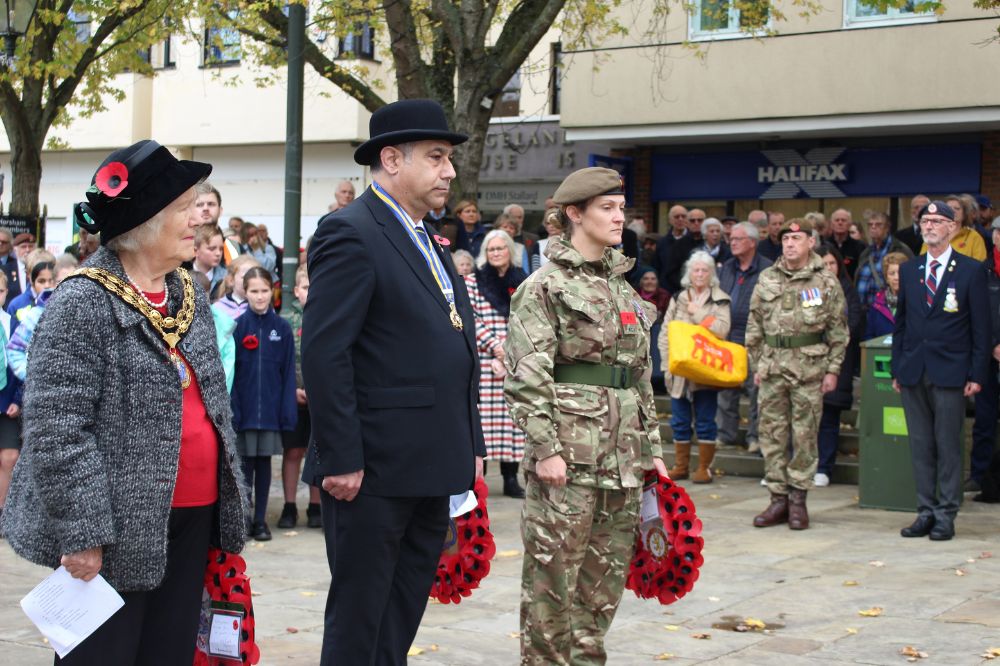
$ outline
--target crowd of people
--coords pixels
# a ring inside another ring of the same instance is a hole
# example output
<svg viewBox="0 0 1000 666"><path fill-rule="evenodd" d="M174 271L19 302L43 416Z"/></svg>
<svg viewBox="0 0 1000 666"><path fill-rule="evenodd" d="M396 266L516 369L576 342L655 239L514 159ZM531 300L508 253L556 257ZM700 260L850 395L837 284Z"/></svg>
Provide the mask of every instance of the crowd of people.
<svg viewBox="0 0 1000 666"><path fill-rule="evenodd" d="M300 479L308 485L307 526L323 529L332 576L321 663L402 663L421 619L448 524L448 498L468 491L495 461L507 496L524 501L521 645L523 663L604 663L603 638L617 611L636 534L642 486L653 474L711 484L717 446L743 446L764 456L769 503L752 524L808 529L807 493L833 477L842 411L851 408L861 340L892 335L894 376L911 429L919 516L901 535L946 540L954 535L957 430L964 399L976 396L972 467L964 486L984 502L1000 501L995 445L1000 387L1000 224L984 196L913 197L909 222L894 233L888 214L866 210L858 223L846 208L789 219L775 209L717 219L698 208L670 207L668 233L659 237L625 214L625 186L616 171L594 167L571 173L547 201L538 235L525 230L525 209L510 204L488 226L472 199L448 205L452 150L468 138L450 131L440 106L427 100L405 100L372 114L370 140L358 147L354 160L371 168L373 185L358 197L351 182L343 181L293 275L283 275L283 250L270 241L267 228L232 216L222 228L222 194L208 182L211 165L178 160L151 140L109 154L75 212L81 237L58 258L36 247L33 236L0 229L2 371L0 375L0 508L11 489L0 525L18 554L90 581L99 572L127 598L125 608L60 664L86 663L112 654L118 663L186 663L194 646L205 552L210 544L238 553L246 539L268 540L272 457L282 454L280 529L297 526ZM690 323L747 348L751 369L742 385L724 390L670 374L669 323ZM670 471L664 466L654 393L669 395L675 459ZM281 303L281 280L294 280L293 301ZM741 438L740 401L750 405L747 433Z"/></svg>

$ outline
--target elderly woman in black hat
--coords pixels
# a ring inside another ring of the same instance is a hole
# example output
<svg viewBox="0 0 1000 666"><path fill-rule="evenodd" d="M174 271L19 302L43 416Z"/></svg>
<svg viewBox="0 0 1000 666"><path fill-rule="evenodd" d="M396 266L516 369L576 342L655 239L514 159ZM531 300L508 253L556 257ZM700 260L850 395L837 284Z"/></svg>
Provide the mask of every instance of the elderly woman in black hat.
<svg viewBox="0 0 1000 666"><path fill-rule="evenodd" d="M88 581L100 574L123 596L126 605L57 664L191 664L195 647L207 553L211 544L233 552L243 547L246 525L228 396L211 312L204 293L179 266L194 257L194 186L210 174L211 165L178 159L154 141L143 141L110 154L99 167L83 202L75 206L76 222L92 233L100 232L102 247L54 292L32 340L24 400L24 449L13 478L2 526L13 549L24 558L48 567L64 566L72 576Z"/></svg>

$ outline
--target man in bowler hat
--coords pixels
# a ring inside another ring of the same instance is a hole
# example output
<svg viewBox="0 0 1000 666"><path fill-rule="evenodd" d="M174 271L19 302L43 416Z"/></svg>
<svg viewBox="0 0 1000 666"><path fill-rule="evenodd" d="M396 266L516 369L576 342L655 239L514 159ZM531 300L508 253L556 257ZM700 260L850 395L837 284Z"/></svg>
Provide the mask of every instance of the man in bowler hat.
<svg viewBox="0 0 1000 666"><path fill-rule="evenodd" d="M434 229L423 221L429 211L444 206L455 171L452 164L453 146L468 139L449 130L443 109L432 100L402 100L375 111L370 121L370 139L357 149L354 161L371 167L373 185L352 203L323 218L309 250L310 297L304 311L302 342L303 375L309 397L313 432L303 479L322 487L321 506L332 579L326 607L321 664L403 664L426 606L448 526L449 496L466 492L481 473L485 449L477 406L479 368L473 315L464 285Z"/></svg>
<svg viewBox="0 0 1000 666"><path fill-rule="evenodd" d="M931 201L920 212L920 230L928 252L901 265L895 330L892 339L892 371L894 388L900 392L907 426L917 497L917 518L911 525L900 530L903 537L925 537L940 541L951 539L962 493L962 453L960 436L966 398L975 395L987 381L991 337L989 299L984 272L979 262L954 252L949 242L956 229L953 211L944 201Z"/></svg>

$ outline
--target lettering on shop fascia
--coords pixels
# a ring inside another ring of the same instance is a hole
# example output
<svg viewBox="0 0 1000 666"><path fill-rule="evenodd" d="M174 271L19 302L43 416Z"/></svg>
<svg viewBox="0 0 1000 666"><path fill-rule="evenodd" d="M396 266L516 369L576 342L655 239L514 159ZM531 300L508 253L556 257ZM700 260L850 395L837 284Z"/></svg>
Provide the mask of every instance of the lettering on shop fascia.
<svg viewBox="0 0 1000 666"><path fill-rule="evenodd" d="M760 151L772 165L757 168L757 183L771 185L760 197L764 199L781 198L794 198L803 193L812 198L837 198L847 196L835 183L846 182L848 178L847 164L835 161L847 150L842 147L812 149L803 154L799 151L790 149Z"/></svg>
<svg viewBox="0 0 1000 666"><path fill-rule="evenodd" d="M566 140L564 129L554 128L540 128L530 131L511 131L488 133L484 141L486 151L481 166L481 172L516 172L519 168L519 158L544 159L545 155L555 155L555 169L570 170L577 168L577 156L575 150L564 150L574 144ZM491 151L503 151L495 154L489 154Z"/></svg>

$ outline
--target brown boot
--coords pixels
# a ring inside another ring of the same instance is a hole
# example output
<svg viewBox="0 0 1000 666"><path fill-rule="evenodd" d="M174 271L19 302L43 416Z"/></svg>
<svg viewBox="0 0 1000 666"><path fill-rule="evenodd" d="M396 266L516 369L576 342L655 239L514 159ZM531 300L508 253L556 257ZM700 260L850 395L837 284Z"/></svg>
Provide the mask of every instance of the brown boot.
<svg viewBox="0 0 1000 666"><path fill-rule="evenodd" d="M809 528L809 519L806 504L807 491L799 489L793 488L790 490L788 512L788 520L789 528L793 530L804 530Z"/></svg>
<svg viewBox="0 0 1000 666"><path fill-rule="evenodd" d="M699 461L698 467L692 476L693 483L704 484L713 482L713 476L711 470L711 465L714 459L716 450L716 442L699 443L698 449Z"/></svg>
<svg viewBox="0 0 1000 666"><path fill-rule="evenodd" d="M689 478L689 469L691 449L691 442L675 442L675 464L669 471L669 475L672 480L683 480Z"/></svg>
<svg viewBox="0 0 1000 666"><path fill-rule="evenodd" d="M754 518L753 523L754 527L769 527L787 522L788 518L788 496L771 492L771 500L769 506L761 513Z"/></svg>

